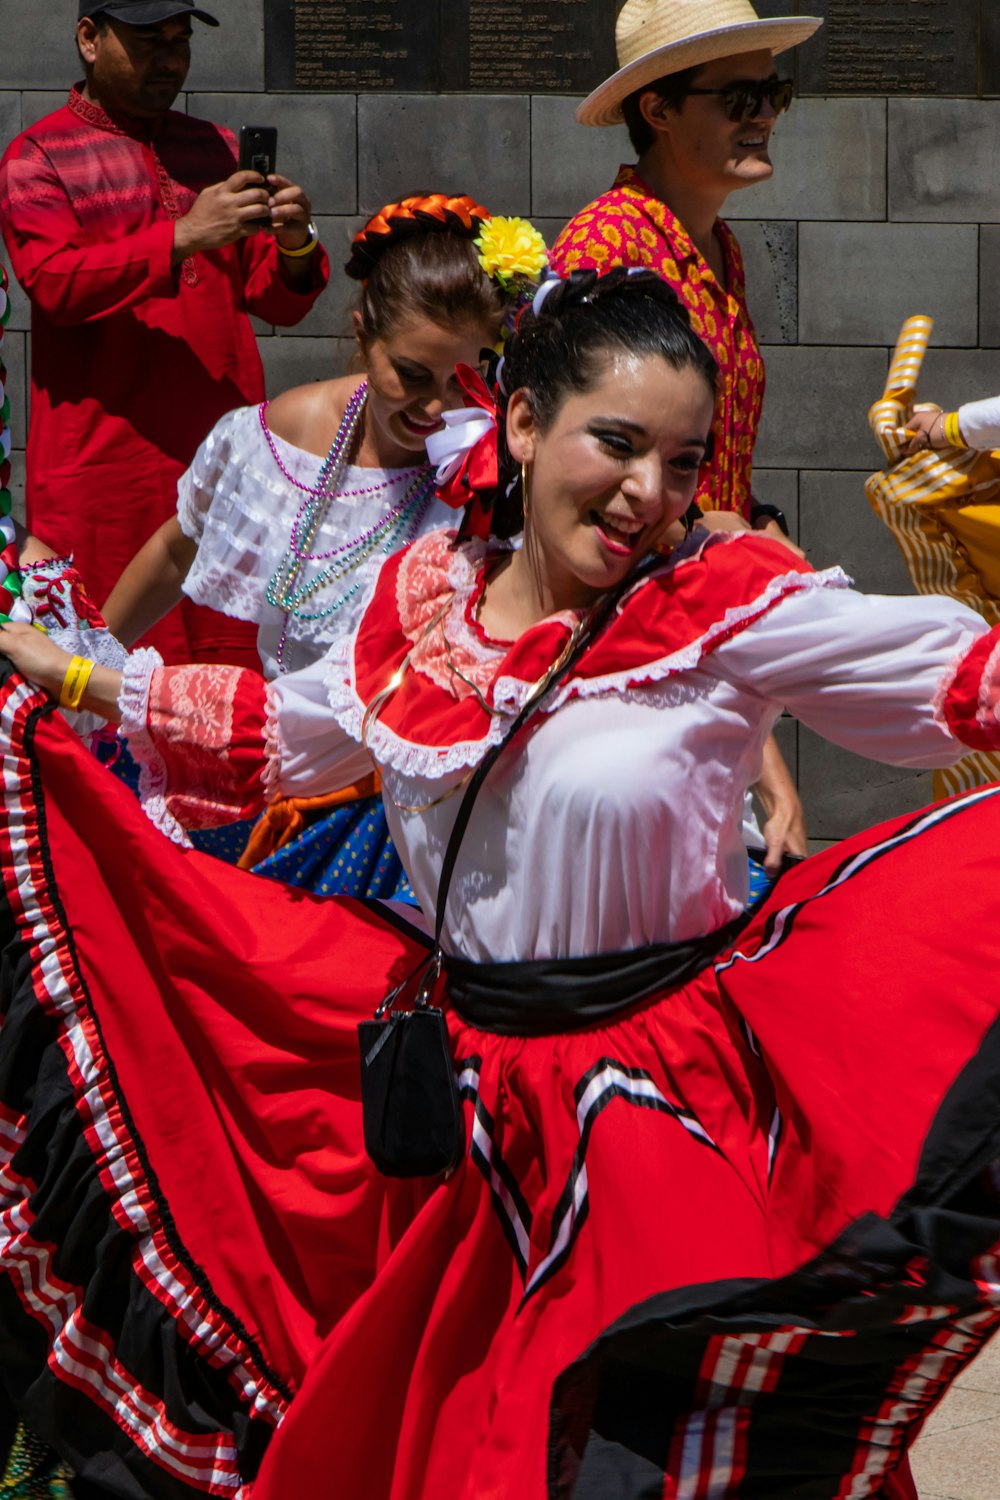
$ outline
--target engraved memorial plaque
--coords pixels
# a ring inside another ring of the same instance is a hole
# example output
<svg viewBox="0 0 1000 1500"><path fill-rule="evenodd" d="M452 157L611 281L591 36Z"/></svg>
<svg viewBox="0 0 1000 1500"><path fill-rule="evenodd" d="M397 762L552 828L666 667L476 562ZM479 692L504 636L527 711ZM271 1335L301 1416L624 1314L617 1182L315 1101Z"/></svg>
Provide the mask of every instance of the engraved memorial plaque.
<svg viewBox="0 0 1000 1500"><path fill-rule="evenodd" d="M621 0L265 0L266 73L268 90L523 93L584 94L615 70L614 25Z"/></svg>
<svg viewBox="0 0 1000 1500"><path fill-rule="evenodd" d="M439 27L436 0L265 0L266 83L269 90L366 91L432 91L437 88Z"/></svg>
<svg viewBox="0 0 1000 1500"><path fill-rule="evenodd" d="M615 70L614 24L619 6L615 0L442 0L442 38L447 40L442 52L442 89L455 91L585 94Z"/></svg>
<svg viewBox="0 0 1000 1500"><path fill-rule="evenodd" d="M825 16L825 24L816 36L797 49L796 64L799 90L804 94L929 95L975 96L979 87L979 34L980 0L807 0L800 0L799 12Z"/></svg>

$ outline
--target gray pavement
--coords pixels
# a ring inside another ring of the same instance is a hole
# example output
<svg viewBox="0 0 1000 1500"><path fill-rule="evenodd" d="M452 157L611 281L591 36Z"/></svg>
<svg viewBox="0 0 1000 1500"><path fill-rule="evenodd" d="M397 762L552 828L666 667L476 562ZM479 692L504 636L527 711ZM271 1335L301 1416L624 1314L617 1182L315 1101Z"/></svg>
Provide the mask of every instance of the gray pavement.
<svg viewBox="0 0 1000 1500"><path fill-rule="evenodd" d="M956 1382L938 1409L932 1414L912 1452L912 1465L920 1500L1000 1500L1000 1340L998 1336Z"/></svg>

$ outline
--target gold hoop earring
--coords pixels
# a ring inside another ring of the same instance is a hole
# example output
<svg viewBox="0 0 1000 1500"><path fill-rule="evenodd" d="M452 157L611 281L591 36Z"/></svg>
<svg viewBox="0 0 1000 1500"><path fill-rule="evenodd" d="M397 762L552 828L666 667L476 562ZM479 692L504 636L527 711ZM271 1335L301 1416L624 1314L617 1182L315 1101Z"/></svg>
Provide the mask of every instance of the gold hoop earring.
<svg viewBox="0 0 1000 1500"><path fill-rule="evenodd" d="M525 521L527 521L530 513L528 489L528 467L526 461L521 461L522 506Z"/></svg>

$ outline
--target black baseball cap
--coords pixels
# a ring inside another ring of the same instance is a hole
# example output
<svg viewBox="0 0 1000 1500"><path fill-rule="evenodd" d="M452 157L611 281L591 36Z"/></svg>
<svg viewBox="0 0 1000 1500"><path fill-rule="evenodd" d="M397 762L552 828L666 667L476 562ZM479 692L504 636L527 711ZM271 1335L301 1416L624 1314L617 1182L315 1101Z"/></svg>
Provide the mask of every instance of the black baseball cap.
<svg viewBox="0 0 1000 1500"><path fill-rule="evenodd" d="M193 0L80 0L79 19L86 17L94 19L103 15L137 26L150 26L175 17L187 14L211 26L219 26L219 21L206 11L196 8Z"/></svg>

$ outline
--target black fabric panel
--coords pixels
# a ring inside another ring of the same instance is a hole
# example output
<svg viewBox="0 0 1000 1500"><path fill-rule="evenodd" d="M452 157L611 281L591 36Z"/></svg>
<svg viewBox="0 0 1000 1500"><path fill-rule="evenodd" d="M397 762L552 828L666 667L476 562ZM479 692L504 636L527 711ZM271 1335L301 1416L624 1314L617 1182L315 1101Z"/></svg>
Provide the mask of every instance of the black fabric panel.
<svg viewBox="0 0 1000 1500"><path fill-rule="evenodd" d="M889 1222L871 1215L858 1221L806 1267L777 1281L732 1281L668 1292L639 1304L604 1333L556 1382L550 1418L549 1500L645 1500L648 1490L644 1465L659 1464L662 1487L671 1440L688 1412L700 1404L696 1391L701 1365L712 1337L800 1328L850 1336L807 1339L804 1349L784 1358L774 1389L753 1398L747 1437L747 1473L740 1484L740 1500L828 1500L851 1465L865 1429L901 1372L958 1320L983 1313L985 1304L974 1282L977 1260L1000 1243L1000 1111L996 1094L1000 1065L1000 1027L997 1022L949 1092L929 1133L914 1186L900 1201ZM636 1456L636 1474L609 1491L604 1475L612 1452L623 1476L629 1473L619 1449ZM900 1322L912 1307L949 1310L924 1322ZM900 1453L926 1414L926 1407L915 1417L913 1432L900 1428ZM977 1336L984 1342L1000 1319L998 1314Z"/></svg>
<svg viewBox="0 0 1000 1500"><path fill-rule="evenodd" d="M256 1476L272 1429L261 1420L250 1420L232 1383L180 1338L172 1317L135 1274L131 1264L132 1238L117 1226L81 1125L55 1023L35 1000L30 957L4 893L0 892L0 1003L4 1016L0 1062L0 1100L7 1109L29 1116L28 1136L14 1157L14 1169L34 1184L29 1206L36 1217L31 1236L56 1246L51 1269L70 1285L86 1287L85 1315L112 1338L118 1358L143 1387L165 1399L168 1419L190 1433L233 1432L244 1480ZM48 1371L49 1329L26 1311L10 1275L0 1274L0 1377L7 1400L37 1435L50 1443L96 1493L131 1500L187 1500L198 1491L146 1457L99 1405ZM162 1204L173 1246L201 1286L205 1280L190 1262ZM40 817L44 819L43 794L36 768L34 791ZM26 739L30 747L41 710L33 711ZM57 882L49 866L50 895L58 906Z"/></svg>

